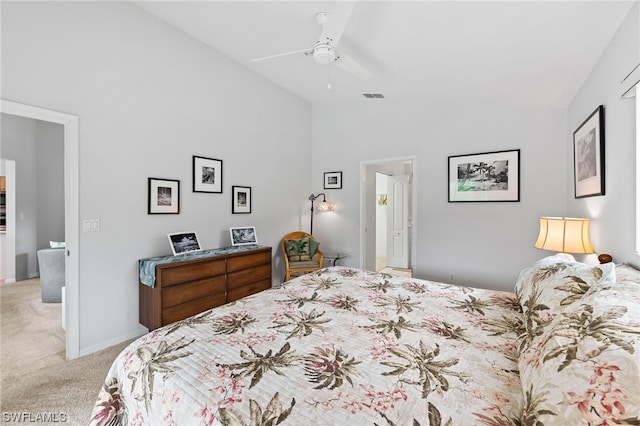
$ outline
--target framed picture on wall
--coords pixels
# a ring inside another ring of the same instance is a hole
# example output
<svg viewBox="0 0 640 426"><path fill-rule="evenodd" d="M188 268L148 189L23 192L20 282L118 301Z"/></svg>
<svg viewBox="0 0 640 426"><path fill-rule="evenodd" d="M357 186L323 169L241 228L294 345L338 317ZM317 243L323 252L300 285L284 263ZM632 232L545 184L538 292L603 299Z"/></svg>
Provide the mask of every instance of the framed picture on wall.
<svg viewBox="0 0 640 426"><path fill-rule="evenodd" d="M589 116L576 130L573 135L574 157L574 178L575 198L581 198L601 195L605 195L605 144L604 121L604 110L603 105L599 105Z"/></svg>
<svg viewBox="0 0 640 426"><path fill-rule="evenodd" d="M222 181L223 175L222 160L197 156L193 155L193 192L219 193L223 193Z"/></svg>
<svg viewBox="0 0 640 426"><path fill-rule="evenodd" d="M148 214L179 214L180 210L180 180L152 178L148 178Z"/></svg>
<svg viewBox="0 0 640 426"><path fill-rule="evenodd" d="M342 172L337 171L335 172L324 172L324 189L342 189Z"/></svg>
<svg viewBox="0 0 640 426"><path fill-rule="evenodd" d="M251 187L239 186L232 186L232 214L247 214L251 213Z"/></svg>
<svg viewBox="0 0 640 426"><path fill-rule="evenodd" d="M501 151L465 155L449 156L448 173L448 202L519 202L520 149L515 150Z"/></svg>

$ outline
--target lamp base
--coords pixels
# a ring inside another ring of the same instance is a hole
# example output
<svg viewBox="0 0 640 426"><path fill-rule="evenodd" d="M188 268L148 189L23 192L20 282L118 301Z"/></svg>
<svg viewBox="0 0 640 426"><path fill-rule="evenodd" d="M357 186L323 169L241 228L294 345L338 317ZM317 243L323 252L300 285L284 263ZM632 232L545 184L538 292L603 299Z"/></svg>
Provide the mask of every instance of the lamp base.
<svg viewBox="0 0 640 426"><path fill-rule="evenodd" d="M568 253L560 252L555 255L560 256L567 258L567 260L575 261L575 257L572 254Z"/></svg>

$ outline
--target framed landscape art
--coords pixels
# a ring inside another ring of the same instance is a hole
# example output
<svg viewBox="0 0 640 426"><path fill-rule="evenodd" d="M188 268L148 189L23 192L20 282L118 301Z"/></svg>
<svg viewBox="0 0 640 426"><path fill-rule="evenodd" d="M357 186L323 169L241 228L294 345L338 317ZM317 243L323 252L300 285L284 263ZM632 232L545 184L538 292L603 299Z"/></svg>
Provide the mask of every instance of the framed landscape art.
<svg viewBox="0 0 640 426"><path fill-rule="evenodd" d="M575 198L581 198L601 195L605 195L605 149L604 110L603 105L599 105L589 116L576 130L573 135L574 155L574 178Z"/></svg>
<svg viewBox="0 0 640 426"><path fill-rule="evenodd" d="M230 234L232 246L239 246L244 245L257 244L257 238L256 234L255 227L251 226L244 227L230 227Z"/></svg>
<svg viewBox="0 0 640 426"><path fill-rule="evenodd" d="M499 151L475 154L451 156L448 157L448 202L516 202L520 201L519 189L520 149Z"/></svg>
<svg viewBox="0 0 640 426"><path fill-rule="evenodd" d="M168 235L172 250L174 256L202 250L201 249L197 236L194 232L181 232L179 233L172 233Z"/></svg>

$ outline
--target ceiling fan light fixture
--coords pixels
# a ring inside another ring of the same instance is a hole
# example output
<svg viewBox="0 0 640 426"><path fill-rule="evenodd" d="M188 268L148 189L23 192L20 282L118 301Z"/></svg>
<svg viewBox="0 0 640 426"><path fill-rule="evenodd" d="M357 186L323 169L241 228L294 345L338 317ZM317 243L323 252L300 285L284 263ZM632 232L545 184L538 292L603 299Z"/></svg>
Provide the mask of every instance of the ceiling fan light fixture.
<svg viewBox="0 0 640 426"><path fill-rule="evenodd" d="M314 48L313 53L313 57L316 62L320 64L326 65L332 63L336 58L335 49L328 44L319 44Z"/></svg>

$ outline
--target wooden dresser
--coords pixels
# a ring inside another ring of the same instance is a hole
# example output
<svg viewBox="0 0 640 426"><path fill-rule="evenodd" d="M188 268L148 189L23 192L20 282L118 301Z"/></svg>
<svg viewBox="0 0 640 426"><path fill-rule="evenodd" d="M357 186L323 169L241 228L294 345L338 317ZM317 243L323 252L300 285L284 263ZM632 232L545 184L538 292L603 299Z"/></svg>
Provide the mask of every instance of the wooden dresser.
<svg viewBox="0 0 640 426"><path fill-rule="evenodd" d="M150 330L181 320L204 311L267 289L272 287L271 247L258 247L254 249L234 252L214 252L209 256L178 261L178 257L154 258L155 280L153 287L139 281L139 322ZM148 261L153 259L141 259L140 263Z"/></svg>

